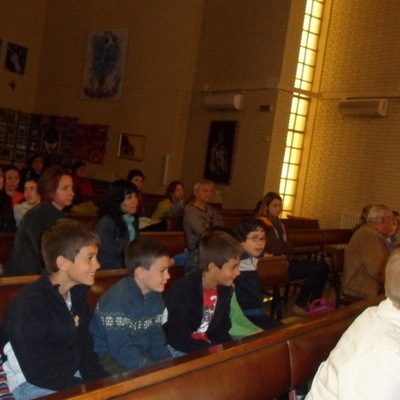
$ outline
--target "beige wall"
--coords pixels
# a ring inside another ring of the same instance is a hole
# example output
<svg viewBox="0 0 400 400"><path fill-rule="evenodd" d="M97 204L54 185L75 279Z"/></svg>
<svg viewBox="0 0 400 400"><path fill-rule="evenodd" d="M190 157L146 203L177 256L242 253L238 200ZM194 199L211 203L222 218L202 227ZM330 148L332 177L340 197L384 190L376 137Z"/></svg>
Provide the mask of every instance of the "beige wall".
<svg viewBox="0 0 400 400"><path fill-rule="evenodd" d="M203 176L209 125L212 120L238 120L230 185L217 185L225 207L251 208L266 190L277 190L285 142L290 98L305 0L254 0L250 1L218 0L135 1L127 0L104 0L71 1L67 0L0 0L0 38L4 41L0 59L0 107L78 117L83 122L110 125L110 132L104 166L89 165L88 172L91 177L108 180L125 174L130 168L141 168L147 175L147 191L161 193L165 154L171 155L168 179L182 178L188 187ZM305 175L304 188L298 208L300 214L319 218L324 227L339 226L342 211L357 212L366 203L383 202L394 208L400 208L397 192L400 128L400 45L398 25L400 10L397 0L333 0L321 81L321 97L316 105L314 129L309 134L309 161ZM129 39L122 100L117 102L81 100L79 96L88 35L91 30L129 28ZM387 118L342 117L337 111L338 103L342 97L389 97L389 109ZM202 106L204 91L240 91L244 93L244 108L238 112L210 112ZM130 162L116 158L120 132L147 135L147 148L145 162ZM4 71L5 44L10 41L27 46L29 50L26 74L22 76ZM272 112L260 112L259 105L272 105ZM13 92L8 85L14 79L18 87Z"/></svg>
<svg viewBox="0 0 400 400"><path fill-rule="evenodd" d="M58 0L49 2L43 45L43 62L40 70L36 111L68 116L78 116L81 122L110 125L106 156L103 166L89 165L88 175L98 179L111 180L117 177L124 177L131 168L143 169L147 179L146 190L150 192L163 191L162 182L164 161L167 153L173 161L168 179L179 178L188 107L190 99L202 10L202 0L180 0L169 2L163 0L145 1L120 0L111 2L94 0L78 1ZM79 99L88 35L91 30L129 29L129 37L121 101L114 102ZM116 158L120 132L145 135L147 139L145 160L141 162L124 160Z"/></svg>
<svg viewBox="0 0 400 400"><path fill-rule="evenodd" d="M14 2L0 0L0 5L15 16L15 21L25 19L18 32L9 36L27 46L33 54L42 54L36 63L37 76L30 73L23 78L23 84L32 79L32 91L17 102L9 102L8 97L0 95L3 106L61 116L78 117L81 122L93 124L105 124L110 126L106 157L103 166L88 164L88 175L94 178L107 180L125 176L130 168L141 168L147 176L146 191L163 193L162 181L165 156L169 154L170 164L168 180L179 178L185 182L189 191L192 184L203 176L210 120L221 119L233 119L238 121L230 185L218 185L225 207L252 208L266 190L277 190L284 148L289 102L289 91L293 83L294 63L305 0L293 2L289 0L252 0L251 4L229 0L177 0L173 2L163 0L143 1L120 0L111 2L104 0L71 1L67 0L37 1L23 1L23 7L14 6ZM91 30L129 28L129 40L121 101L111 102L79 99L88 35ZM202 103L205 87L213 91L238 90L244 92L245 101L243 110L238 113L205 111ZM116 158L120 132L147 135L146 156L144 162L132 162ZM259 112L260 105L271 105L271 112ZM41 31L34 42L33 31Z"/></svg>
<svg viewBox="0 0 400 400"><path fill-rule="evenodd" d="M400 54L400 34L398 28L398 22L400 18L400 7L397 0L388 0L377 2L370 0L334 0L321 83L322 99L318 102L301 213L320 218L323 226L328 227L339 226L342 212L358 213L363 205L373 203L384 203L396 209L400 208L399 192L397 185L399 178L400 134L400 80L399 76ZM341 116L338 111L338 102L342 97L382 97L389 98L388 116L383 118Z"/></svg>
<svg viewBox="0 0 400 400"><path fill-rule="evenodd" d="M16 1L4 0L0 0L0 37L2 44L0 51L0 107L4 108L8 108L30 112L34 110L38 71L41 58L41 46L46 14L47 0L20 0ZM8 42L23 46L28 48L28 56L24 75L13 73L4 69L5 56ZM9 85L13 80L17 86L13 91Z"/></svg>
<svg viewBox="0 0 400 400"><path fill-rule="evenodd" d="M289 0L271 1L260 0L249 3L226 0L206 1L205 15L199 49L199 54L185 148L183 176L186 182L193 183L202 177L207 146L209 123L213 120L236 120L238 124L237 128L230 185L216 185L222 197L224 207L233 208L252 208L267 190L277 190L278 188L285 143L289 105L287 88L292 88L294 77L293 50L298 45L304 1L289 2ZM244 105L242 110L237 112L217 111L207 111L201 102L206 91L220 93L227 91L244 92ZM272 112L262 112L258 109L262 105L272 105Z"/></svg>

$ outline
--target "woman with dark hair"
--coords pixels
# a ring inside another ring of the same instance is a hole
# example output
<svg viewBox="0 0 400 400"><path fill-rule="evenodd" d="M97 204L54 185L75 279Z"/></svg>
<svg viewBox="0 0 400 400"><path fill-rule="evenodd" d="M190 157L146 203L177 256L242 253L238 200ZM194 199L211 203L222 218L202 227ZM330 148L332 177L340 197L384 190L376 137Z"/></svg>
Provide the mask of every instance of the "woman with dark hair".
<svg viewBox="0 0 400 400"><path fill-rule="evenodd" d="M167 187L165 194L166 198L159 203L157 207L152 216L152 219L159 219L167 217L171 217L179 215L183 211L184 207L184 187L182 181L171 181Z"/></svg>
<svg viewBox="0 0 400 400"><path fill-rule="evenodd" d="M56 222L58 219L65 218L64 208L70 206L74 197L72 177L67 170L59 166L54 166L46 169L39 181L38 189L42 197L42 202L27 211L19 223L15 238L13 247L5 265L5 274L10 276L21 275L32 275L39 274L44 267L43 261L40 252L41 235L46 228Z"/></svg>
<svg viewBox="0 0 400 400"><path fill-rule="evenodd" d="M138 216L143 217L148 215L147 205L144 198L144 192L143 192L145 177L144 173L138 169L131 169L127 175L127 180L136 186L137 190L137 194L136 195L138 200L137 211Z"/></svg>
<svg viewBox="0 0 400 400"><path fill-rule="evenodd" d="M22 169L21 173L21 177L20 190L22 191L24 185L26 181L31 179L35 179L39 180L44 171L45 167L45 161L43 157L39 154L35 154L30 157L25 168Z"/></svg>
<svg viewBox="0 0 400 400"><path fill-rule="evenodd" d="M329 270L328 265L322 262L307 260L299 260L292 256L292 252L287 242L285 229L279 218L282 211L282 198L276 192L268 192L264 197L258 211L258 218L264 222L268 227L267 242L265 249L266 253L277 255L287 254L289 261L289 279L292 280L306 279L304 283L293 307L293 313L300 315L305 315L307 303L316 299L322 297L324 287Z"/></svg>
<svg viewBox="0 0 400 400"><path fill-rule="evenodd" d="M139 238L138 217L134 215L137 211L138 201L137 195L138 191L136 187L133 183L121 179L112 182L108 189L103 203L99 210L99 219L95 226L95 231L99 234L101 241L98 258L102 269L113 269L124 268L124 253L125 247L130 241Z"/></svg>

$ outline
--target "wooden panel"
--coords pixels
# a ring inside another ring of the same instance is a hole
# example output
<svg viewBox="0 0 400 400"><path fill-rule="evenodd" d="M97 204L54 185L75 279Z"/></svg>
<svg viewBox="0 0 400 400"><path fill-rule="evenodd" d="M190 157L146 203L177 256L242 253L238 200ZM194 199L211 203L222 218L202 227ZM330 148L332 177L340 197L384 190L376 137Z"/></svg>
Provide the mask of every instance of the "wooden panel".
<svg viewBox="0 0 400 400"><path fill-rule="evenodd" d="M319 229L319 220L315 219L295 218L291 218L289 219L283 219L281 220L285 227L287 231L291 230L304 229Z"/></svg>
<svg viewBox="0 0 400 400"><path fill-rule="evenodd" d="M274 286L280 286L285 285L289 283L288 266L288 261L286 256L274 256L272 257L260 258L257 265L258 269L258 273L261 283L263 290Z"/></svg>
<svg viewBox="0 0 400 400"><path fill-rule="evenodd" d="M149 232L141 232L141 236L144 237L150 238L157 241L161 242L169 251L171 255L174 255L183 252L185 249L185 239L183 231L169 232L153 232L147 231Z"/></svg>

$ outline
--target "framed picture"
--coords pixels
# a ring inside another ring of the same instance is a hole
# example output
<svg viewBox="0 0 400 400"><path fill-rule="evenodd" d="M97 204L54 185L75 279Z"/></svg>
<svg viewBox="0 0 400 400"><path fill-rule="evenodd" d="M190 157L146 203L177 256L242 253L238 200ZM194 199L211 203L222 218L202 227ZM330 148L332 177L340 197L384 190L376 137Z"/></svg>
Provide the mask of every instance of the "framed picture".
<svg viewBox="0 0 400 400"><path fill-rule="evenodd" d="M5 69L9 71L23 75L25 73L25 69L28 51L28 48L12 43L8 43L8 46L5 61Z"/></svg>
<svg viewBox="0 0 400 400"><path fill-rule="evenodd" d="M122 133L120 136L118 151L118 157L120 158L140 161L144 161L146 138L144 135L137 135Z"/></svg>
<svg viewBox="0 0 400 400"><path fill-rule="evenodd" d="M204 176L205 178L217 183L223 183L228 184L230 180L231 168L233 153L234 139L237 121L211 121L210 125L206 161Z"/></svg>
<svg viewBox="0 0 400 400"><path fill-rule="evenodd" d="M123 77L127 46L129 31L125 29L118 29L116 30L110 30L94 31L89 34L83 81L81 92L81 98L86 99L109 100L120 100L121 98Z"/></svg>

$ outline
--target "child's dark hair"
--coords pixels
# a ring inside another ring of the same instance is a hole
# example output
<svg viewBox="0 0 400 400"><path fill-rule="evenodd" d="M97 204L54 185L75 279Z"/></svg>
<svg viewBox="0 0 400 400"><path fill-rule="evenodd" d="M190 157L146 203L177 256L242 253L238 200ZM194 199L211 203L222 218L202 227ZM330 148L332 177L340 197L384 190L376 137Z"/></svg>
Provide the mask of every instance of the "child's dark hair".
<svg viewBox="0 0 400 400"><path fill-rule="evenodd" d="M124 200L126 195L132 194L133 193L137 195L138 191L135 185L129 181L123 179L119 179L112 182L109 186L107 190L106 195L102 204L99 210L99 214L100 218L106 215L110 216L118 226L122 233L127 229L126 225L122 219L123 212L121 209L121 204Z"/></svg>
<svg viewBox="0 0 400 400"><path fill-rule="evenodd" d="M72 164L71 169L72 173L75 174L77 169L83 166L86 167L86 163L82 162L84 161L77 160Z"/></svg>
<svg viewBox="0 0 400 400"><path fill-rule="evenodd" d="M131 242L126 246L125 253L125 266L128 270L132 276L136 268L140 266L148 270L154 263L156 259L165 256L170 257L168 249L161 243L157 241L145 238L141 238Z"/></svg>
<svg viewBox="0 0 400 400"><path fill-rule="evenodd" d="M134 178L132 177L138 176L143 178L143 180L145 179L145 175L144 174L141 170L137 169L133 169L131 170L130 170L127 176L127 180L130 181Z"/></svg>
<svg viewBox="0 0 400 400"><path fill-rule="evenodd" d="M63 256L73 263L76 256L84 246L95 246L98 248L100 244L100 238L93 230L79 222L71 219L61 219L47 228L43 233L41 240L41 252L46 268L49 273L53 273L59 271L56 262L58 256Z"/></svg>
<svg viewBox="0 0 400 400"><path fill-rule="evenodd" d="M246 219L243 219L235 226L234 230L239 237L240 237L240 241L243 242L246 240L248 234L252 232L258 231L262 231L266 233L267 233L268 229L264 222L258 219L252 218L244 218Z"/></svg>
<svg viewBox="0 0 400 400"><path fill-rule="evenodd" d="M234 258L241 257L243 252L240 242L236 234L228 228L222 227L217 227L212 229L205 231L200 238L199 243L199 267L203 270L207 270L210 263L215 264L218 268L222 268L225 263Z"/></svg>
<svg viewBox="0 0 400 400"><path fill-rule="evenodd" d="M180 181L176 180L169 183L166 189L165 196L171 200L172 200L172 195L175 191L177 186L180 185L183 187L184 187L183 183Z"/></svg>

